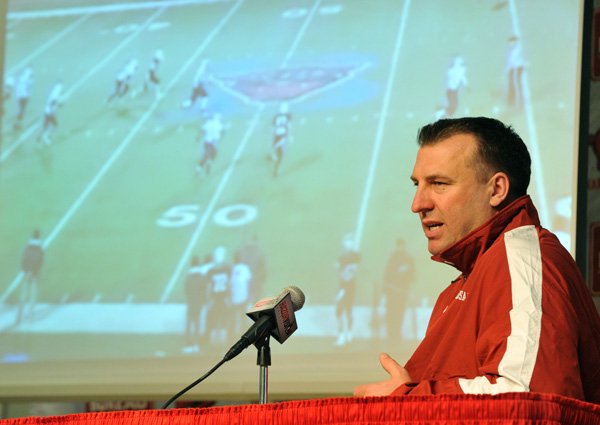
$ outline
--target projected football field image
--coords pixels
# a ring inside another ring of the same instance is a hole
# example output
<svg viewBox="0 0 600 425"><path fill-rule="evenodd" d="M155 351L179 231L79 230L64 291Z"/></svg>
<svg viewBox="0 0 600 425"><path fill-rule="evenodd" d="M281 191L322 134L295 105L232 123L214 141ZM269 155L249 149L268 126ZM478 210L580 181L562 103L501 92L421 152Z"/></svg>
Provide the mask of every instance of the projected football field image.
<svg viewBox="0 0 600 425"><path fill-rule="evenodd" d="M422 337L436 296L459 272L430 260L418 218L409 211L414 188L410 180L418 128L443 116L492 116L511 124L527 143L533 158L531 193L544 226L558 233L568 249L574 241L573 197L576 179L580 23L581 5L563 1L548 7L545 1L394 1L390 0L314 1L48 1L9 1L6 21L0 183L0 367L17 377L19 365L46 365L111 359L131 362L149 358L163 365L194 360L195 373L202 374L253 323L243 312L260 298L277 295L288 285L298 286L306 294L306 304L296 315L298 330L283 346L273 343L273 369L295 369L277 361L288 356L329 363L332 374L340 357L344 367L369 362L375 371L377 352L386 350L404 362ZM336 295L344 273L354 274L357 284L351 323L336 316ZM43 262L34 281L22 270L23 249L33 240L43 251ZM448 72L461 67L466 84L460 88L455 112L446 98ZM407 272L397 282L386 282L386 266L399 245ZM523 62L517 99L510 103L508 73L515 55ZM247 371L235 391L251 393L256 365L251 357L241 368ZM188 383L179 376L153 379L151 370L140 371L147 381L167 383L166 392ZM364 379L356 374L327 389L341 392ZM226 281L211 280L217 267L228 272ZM190 289L189 278L196 271L202 288Z"/></svg>

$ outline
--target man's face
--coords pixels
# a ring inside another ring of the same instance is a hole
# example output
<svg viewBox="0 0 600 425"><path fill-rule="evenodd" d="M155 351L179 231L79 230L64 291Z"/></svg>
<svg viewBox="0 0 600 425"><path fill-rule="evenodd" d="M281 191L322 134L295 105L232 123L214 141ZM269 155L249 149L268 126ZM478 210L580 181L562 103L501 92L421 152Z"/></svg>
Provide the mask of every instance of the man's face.
<svg viewBox="0 0 600 425"><path fill-rule="evenodd" d="M490 203L493 190L490 182L483 182L475 167L476 141L471 134L458 134L431 145L423 146L419 149L411 178L417 189L410 209L419 215L425 235L428 240L428 251L434 255L439 254L492 217L497 212Z"/></svg>

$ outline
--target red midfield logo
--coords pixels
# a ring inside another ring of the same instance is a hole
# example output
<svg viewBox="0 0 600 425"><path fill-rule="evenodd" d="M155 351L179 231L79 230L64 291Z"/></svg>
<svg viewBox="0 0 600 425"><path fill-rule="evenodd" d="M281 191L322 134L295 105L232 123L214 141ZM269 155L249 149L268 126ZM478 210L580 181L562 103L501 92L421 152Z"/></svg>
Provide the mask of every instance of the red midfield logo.
<svg viewBox="0 0 600 425"><path fill-rule="evenodd" d="M335 67L309 66L279 69L270 71L258 72L234 76L212 76L212 80L218 84L221 88L248 103L257 102L276 102L298 100L340 84L347 81L369 65L359 66L339 66Z"/></svg>

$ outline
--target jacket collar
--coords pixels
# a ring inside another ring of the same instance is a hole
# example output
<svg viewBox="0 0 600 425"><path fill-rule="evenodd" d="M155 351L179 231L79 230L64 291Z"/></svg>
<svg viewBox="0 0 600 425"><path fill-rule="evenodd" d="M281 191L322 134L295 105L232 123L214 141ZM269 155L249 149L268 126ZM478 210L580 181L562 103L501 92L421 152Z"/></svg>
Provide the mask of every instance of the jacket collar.
<svg viewBox="0 0 600 425"><path fill-rule="evenodd" d="M431 256L432 260L445 263L453 266L467 276L473 268L476 261L509 227L516 227L521 225L532 224L539 225L539 220L537 211L530 198L529 195L524 195L511 203L505 207L498 213L485 223L468 234L449 248L437 255Z"/></svg>

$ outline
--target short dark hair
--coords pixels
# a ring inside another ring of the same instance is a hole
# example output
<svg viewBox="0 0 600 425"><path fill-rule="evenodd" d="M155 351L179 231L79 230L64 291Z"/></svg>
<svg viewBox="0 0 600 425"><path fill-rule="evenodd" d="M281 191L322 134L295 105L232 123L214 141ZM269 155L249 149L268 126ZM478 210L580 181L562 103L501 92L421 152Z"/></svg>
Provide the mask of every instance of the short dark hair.
<svg viewBox="0 0 600 425"><path fill-rule="evenodd" d="M478 145L477 151L480 161L475 161L482 178L489 179L490 173L503 172L507 174L510 184L508 199L511 201L526 194L530 180L531 170L531 158L525 143L512 127L507 125L496 119L485 117L465 117L452 119L442 119L424 126L419 130L417 139L419 146L431 145L458 134L469 134L475 137Z"/></svg>

